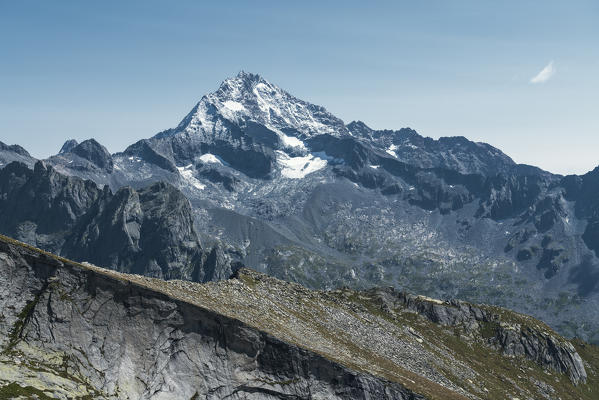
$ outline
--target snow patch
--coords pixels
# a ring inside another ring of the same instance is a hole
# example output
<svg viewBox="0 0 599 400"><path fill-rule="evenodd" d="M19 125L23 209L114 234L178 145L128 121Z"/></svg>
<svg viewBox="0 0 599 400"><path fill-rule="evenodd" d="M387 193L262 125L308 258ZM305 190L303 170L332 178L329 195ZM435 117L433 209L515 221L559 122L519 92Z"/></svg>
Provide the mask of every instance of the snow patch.
<svg viewBox="0 0 599 400"><path fill-rule="evenodd" d="M201 161L204 163L211 163L218 164L222 165L223 163L220 158L210 153L207 153L200 156L199 159Z"/></svg>
<svg viewBox="0 0 599 400"><path fill-rule="evenodd" d="M397 148L397 146L393 144L387 148L386 153L387 153L397 158L397 153L395 151Z"/></svg>
<svg viewBox="0 0 599 400"><path fill-rule="evenodd" d="M303 141L302 141L296 137L288 136L281 132L277 132L279 135L285 147L297 148L306 149L306 147Z"/></svg>
<svg viewBox="0 0 599 400"><path fill-rule="evenodd" d="M230 100L226 100L228 101L223 102L223 106L235 112L244 111L245 111L245 107L240 103L235 101Z"/></svg>
<svg viewBox="0 0 599 400"><path fill-rule="evenodd" d="M377 169L381 166L379 165L367 165L371 168L373 169Z"/></svg>
<svg viewBox="0 0 599 400"><path fill-rule="evenodd" d="M296 157L292 157L281 151L277 151L277 161L282 168L281 173L284 177L292 179L298 179L303 178L307 175L321 169L325 168L327 164L327 160L323 159L312 154L309 154L305 156Z"/></svg>
<svg viewBox="0 0 599 400"><path fill-rule="evenodd" d="M178 170L181 176L191 185L197 189L201 190L205 189L205 185L201 183L198 179L194 177L193 173L192 164L190 164L184 167L177 167Z"/></svg>

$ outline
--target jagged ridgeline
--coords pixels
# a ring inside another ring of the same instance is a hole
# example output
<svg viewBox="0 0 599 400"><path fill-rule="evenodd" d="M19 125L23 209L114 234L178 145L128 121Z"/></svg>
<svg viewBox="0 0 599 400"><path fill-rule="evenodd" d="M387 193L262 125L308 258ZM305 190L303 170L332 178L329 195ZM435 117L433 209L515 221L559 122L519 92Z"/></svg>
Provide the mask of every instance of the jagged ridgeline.
<svg viewBox="0 0 599 400"><path fill-rule="evenodd" d="M31 244L72 259L85 260L117 270L165 279L183 279L201 281L223 279L231 274L230 263L218 254L223 250L215 249L207 251L202 248L194 224L191 206L188 199L172 185L162 182L158 182L137 190L127 186L112 193L108 187L101 188L91 181L59 174L52 167L38 161L32 170L22 163L14 162L0 170L0 191L4 194L0 200L0 225L2 232Z"/></svg>
<svg viewBox="0 0 599 400"><path fill-rule="evenodd" d="M169 281L116 272L87 264L78 264L1 235L0 246L0 398L181 399L499 399L596 399L599 394L599 348L579 341L569 342L536 319L496 307L480 306L458 301L444 302L391 289L314 291L242 267L229 280L203 284L177 280Z"/></svg>
<svg viewBox="0 0 599 400"><path fill-rule="evenodd" d="M515 162L497 148L460 137L434 139L422 137L414 129L376 130L359 121L346 124L324 108L297 98L258 75L243 72L223 82L217 90L202 97L177 126L130 145L123 152L111 154L97 140L67 141L60 151L36 168L36 160L19 146L0 145L0 232L78 261L88 261L123 272L134 272L156 277L206 281L226 278L240 263L257 271L314 289L353 288L391 286L436 298L453 298L502 306L539 318L564 335L599 343L599 196L599 168L585 175L565 177ZM19 210L18 204L35 204L26 211ZM93 186L66 177L92 180Z"/></svg>

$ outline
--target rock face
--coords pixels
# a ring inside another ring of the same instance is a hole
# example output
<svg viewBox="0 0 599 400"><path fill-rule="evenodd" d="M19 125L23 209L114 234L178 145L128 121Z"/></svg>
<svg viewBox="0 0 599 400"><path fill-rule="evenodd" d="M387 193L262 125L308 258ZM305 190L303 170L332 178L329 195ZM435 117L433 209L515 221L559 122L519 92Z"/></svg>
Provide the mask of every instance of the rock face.
<svg viewBox="0 0 599 400"><path fill-rule="evenodd" d="M73 229L61 251L65 256L110 266L116 270L169 279L192 279L193 275L203 282L203 252L193 225L190 202L175 188L165 183L157 183L137 191L130 188L123 188L103 201L97 202Z"/></svg>
<svg viewBox="0 0 599 400"><path fill-rule="evenodd" d="M71 152L71 150L79 144L76 139L70 139L66 141L65 141L58 154L63 154Z"/></svg>
<svg viewBox="0 0 599 400"><path fill-rule="evenodd" d="M519 321L502 320L501 312L506 320L506 312L488 307L478 307L465 302L456 300L444 302L437 301L420 296L412 295L389 288L385 290L376 289L371 291L372 295L381 305L383 309L389 312L393 312L399 308L406 308L412 310L434 322L446 326L461 327L470 334L480 334L488 343L508 356L522 356L551 369L558 372L567 374L574 383L586 382L587 376L582 359L570 343L549 332L547 328L537 323L532 319L525 316L519 316Z"/></svg>
<svg viewBox="0 0 599 400"><path fill-rule="evenodd" d="M47 166L41 162L37 162L33 170L29 169L25 164L14 162L0 170L0 189L2 194L0 200L2 211L0 218L0 225L4 234L10 235L31 244L53 252L58 252L63 245L69 232L95 202L101 198L105 193L92 182L70 177L65 177L55 172L53 168Z"/></svg>
<svg viewBox="0 0 599 400"><path fill-rule="evenodd" d="M33 171L19 163L13 163L0 171L0 207L3 211L0 217L0 230L4 233L49 251L58 253L72 259L105 265L116 270L169 279L195 279L200 281L232 273L229 260L225 255L208 260L209 278L203 268L208 256L203 250L194 227L191 207L186 197L171 185L164 183L156 183L139 191L126 186L113 194L107 187L100 189L95 183L61 175L51 167L38 162Z"/></svg>
<svg viewBox="0 0 599 400"><path fill-rule="evenodd" d="M165 281L77 264L0 236L0 396L30 398L40 393L49 398L152 399L410 399L560 398L565 399L593 399L599 356L583 360L570 343L536 320L504 310L458 302L446 302L405 294L387 288L360 292L347 289L325 292L314 291L243 268L238 270L232 279L216 283L198 284L185 281ZM546 357L535 358L513 350L511 343L521 343L526 331L529 344L537 342L541 329L560 356L538 343L536 347ZM521 324L520 333L513 332L514 341L499 333L489 335L488 321L499 326ZM560 360L567 356L578 363L557 366L547 360ZM585 354L599 354L599 350L587 344ZM590 370L588 377L583 362Z"/></svg>
<svg viewBox="0 0 599 400"><path fill-rule="evenodd" d="M0 240L1 332L0 381L19 385L21 395L34 394L43 389L48 397L56 398L91 397L98 399L193 399L275 399L425 399L398 384L364 373L358 373L302 348L284 342L238 321L114 276L76 265Z"/></svg>
<svg viewBox="0 0 599 400"><path fill-rule="evenodd" d="M104 170L109 173L112 172L113 166L112 157L105 147L101 145L94 139L89 139L71 148L70 151L80 157L89 161L99 168Z"/></svg>
<svg viewBox="0 0 599 400"><path fill-rule="evenodd" d="M18 161L26 164L32 167L36 160L22 147L18 145L7 145L0 141L0 167L4 167L14 161Z"/></svg>

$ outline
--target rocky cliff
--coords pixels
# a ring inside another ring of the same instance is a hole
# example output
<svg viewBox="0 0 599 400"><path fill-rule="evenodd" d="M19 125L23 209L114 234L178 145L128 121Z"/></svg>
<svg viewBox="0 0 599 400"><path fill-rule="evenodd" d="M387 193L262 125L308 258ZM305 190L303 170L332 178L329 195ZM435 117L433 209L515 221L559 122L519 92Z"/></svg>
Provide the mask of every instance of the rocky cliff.
<svg viewBox="0 0 599 400"><path fill-rule="evenodd" d="M0 305L1 313L0 397L48 398L189 399L309 399L356 399L360 398L395 399L423 399L401 385L366 373L359 373L306 349L281 340L270 334L210 309L187 301L180 296L166 293L177 288L160 281L135 282L125 275L107 274L105 270L77 264L25 247L2 238L0 242Z"/></svg>
<svg viewBox="0 0 599 400"><path fill-rule="evenodd" d="M577 342L575 347L539 321L502 309L459 302L446 302L402 293L391 289L315 291L242 268L230 279L216 283L198 284L186 281L166 281L107 270L87 264L77 264L4 237L0 239L0 398L19 398L228 399L488 399L509 398L532 399L593 399L598 393L599 352L592 346ZM515 350L521 343L527 350ZM514 333L506 339L506 329Z"/></svg>
<svg viewBox="0 0 599 400"><path fill-rule="evenodd" d="M32 167L36 160L22 147L18 145L8 145L0 141L0 167L3 167L14 161L18 161L26 164Z"/></svg>
<svg viewBox="0 0 599 400"><path fill-rule="evenodd" d="M78 261L87 261L125 272L137 273L167 279L184 279L202 281L230 275L231 271L230 260L223 255L214 258L203 249L194 226L193 213L188 199L178 190L171 185L161 182L136 190L129 187L123 187L114 193L107 187L100 188L92 181L61 175L54 168L38 161L32 171L23 163L14 162L0 170L0 232L15 237L28 243Z"/></svg>

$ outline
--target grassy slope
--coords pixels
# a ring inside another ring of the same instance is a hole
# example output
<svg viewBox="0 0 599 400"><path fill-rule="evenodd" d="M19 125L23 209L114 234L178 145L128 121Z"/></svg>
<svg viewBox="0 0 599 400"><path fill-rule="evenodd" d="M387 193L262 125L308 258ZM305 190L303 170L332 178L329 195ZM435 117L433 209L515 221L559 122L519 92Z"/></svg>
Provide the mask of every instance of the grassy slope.
<svg viewBox="0 0 599 400"><path fill-rule="evenodd" d="M0 239L56 259L62 262L159 291L172 297L237 319L283 340L311 350L353 369L368 372L403 384L407 387L432 399L464 399L468 393L481 398L495 399L515 397L524 398L540 398L539 382L549 383L560 399L599 399L599 348L579 341L572 342L585 362L589 378L587 383L574 387L567 376L547 371L527 360L504 357L479 341L464 337L459 329L441 327L411 312L392 314L384 312L369 298L361 292L346 290L331 292L310 291L300 286L249 273L240 275L240 279L202 285L189 282L173 281L169 282L133 275L128 275L87 265L78 264L0 235ZM342 332L334 332L327 320L332 313L343 313L352 321L360 321L369 329L394 328L398 339L413 342L413 338L403 335L407 326L417 332L422 341L421 346L425 351L443 361L439 371L451 384L452 390L406 368L382 352L351 340ZM529 317L498 308L494 308L503 318L525 324L537 324L550 331L546 325ZM466 379L452 365L465 365L476 373L476 380ZM15 393L22 389L11 386L2 387L0 394Z"/></svg>

